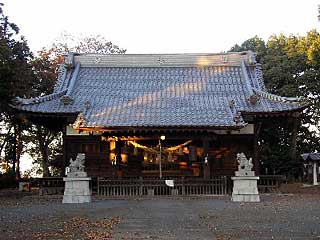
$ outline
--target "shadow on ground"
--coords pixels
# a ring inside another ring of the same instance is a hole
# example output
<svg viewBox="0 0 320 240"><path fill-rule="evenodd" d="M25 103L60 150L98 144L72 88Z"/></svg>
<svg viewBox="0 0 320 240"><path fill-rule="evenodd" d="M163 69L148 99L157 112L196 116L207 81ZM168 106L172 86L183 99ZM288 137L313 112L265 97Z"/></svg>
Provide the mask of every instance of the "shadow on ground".
<svg viewBox="0 0 320 240"><path fill-rule="evenodd" d="M216 197L172 198L166 197L135 199L103 199L95 198L91 204L61 204L61 196L41 197L31 194L17 196L11 193L7 198L3 191L0 195L0 239L88 239L92 240L109 239L214 239L222 240L231 239L320 239L320 194L292 194L282 195L276 194L262 195L260 203L232 203L229 197Z"/></svg>

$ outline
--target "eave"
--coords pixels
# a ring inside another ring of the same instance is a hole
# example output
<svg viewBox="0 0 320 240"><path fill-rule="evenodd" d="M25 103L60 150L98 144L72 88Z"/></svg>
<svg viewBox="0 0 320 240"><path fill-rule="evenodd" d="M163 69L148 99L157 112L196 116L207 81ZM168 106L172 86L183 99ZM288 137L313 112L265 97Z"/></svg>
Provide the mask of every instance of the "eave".
<svg viewBox="0 0 320 240"><path fill-rule="evenodd" d="M128 133L145 132L209 132L215 130L238 130L244 127L247 124L240 124L242 125L234 126L150 126L128 127L102 127L98 126L92 127L78 127L73 129L80 131L94 132L109 133L124 132Z"/></svg>
<svg viewBox="0 0 320 240"><path fill-rule="evenodd" d="M66 125L74 122L76 118L77 114L69 113L40 113L36 112L36 113L32 112L24 111L17 110L17 114L18 118L22 119L25 123L32 122L30 123L41 125L48 128L53 130L62 131Z"/></svg>
<svg viewBox="0 0 320 240"><path fill-rule="evenodd" d="M310 106L311 105L307 105L294 109L292 109L284 111L280 111L264 112L255 112L241 111L242 116L245 118L246 116L261 117L298 117L302 115L302 111Z"/></svg>

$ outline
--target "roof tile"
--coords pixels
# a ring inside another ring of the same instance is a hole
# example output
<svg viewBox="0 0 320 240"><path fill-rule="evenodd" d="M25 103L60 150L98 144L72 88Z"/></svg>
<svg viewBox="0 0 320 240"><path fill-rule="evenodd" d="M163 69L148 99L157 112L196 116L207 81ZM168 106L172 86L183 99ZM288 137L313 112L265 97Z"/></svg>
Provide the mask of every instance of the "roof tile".
<svg viewBox="0 0 320 240"><path fill-rule="evenodd" d="M260 68L256 69L254 64L241 69L241 64L229 66L225 65L203 66L163 66L143 67L135 66L125 67L117 66L111 67L99 65L91 66L88 61L87 65L81 66L73 83L73 89L69 96L74 100L73 104L65 105L60 102L59 98L54 95L52 99L36 103L22 105L18 108L26 111L52 113L86 112L85 116L87 126L121 127L126 126L133 126L137 127L148 126L166 127L166 126L225 127L238 126L234 119L236 112L262 112L285 111L301 108L298 103L280 102L262 95L257 104L253 105L248 102L253 90L265 91ZM64 75L65 81L69 81L71 74L60 70ZM65 88L67 83L62 82L60 77L58 89ZM233 99L235 103L235 110L231 111L229 104ZM246 75L242 71L247 71ZM116 64L109 59L111 63Z"/></svg>

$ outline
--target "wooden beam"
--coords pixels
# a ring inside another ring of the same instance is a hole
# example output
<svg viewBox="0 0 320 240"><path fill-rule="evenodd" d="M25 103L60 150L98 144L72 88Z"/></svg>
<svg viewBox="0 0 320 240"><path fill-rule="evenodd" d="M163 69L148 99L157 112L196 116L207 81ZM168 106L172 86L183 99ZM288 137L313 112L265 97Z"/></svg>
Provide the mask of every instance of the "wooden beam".
<svg viewBox="0 0 320 240"><path fill-rule="evenodd" d="M105 127L101 126L91 127L81 127L77 128L77 130L84 131L89 131L87 132L93 131L110 134L118 133L127 134L132 134L137 135L137 133L145 133L152 132L160 134L164 134L172 132L179 133L206 133L211 130L238 130L244 127L243 125L238 125L240 126L224 126L213 127L215 126L210 127L206 126L192 127L185 126L185 127L181 126L177 126L155 127Z"/></svg>
<svg viewBox="0 0 320 240"><path fill-rule="evenodd" d="M103 140L108 140L108 138L112 138L116 137L120 140L123 141L129 141L150 140L157 140L160 138L160 134L149 131L149 132L144 133L140 132L135 135L131 135L120 132L121 133L108 134L110 133L103 133L101 136L105 139ZM200 133L173 133L175 132L171 133L167 132L169 133L163 134L166 136L166 140L178 140L183 139L200 140L204 138L204 137L212 140L217 138L217 135L213 133L206 133L208 132Z"/></svg>

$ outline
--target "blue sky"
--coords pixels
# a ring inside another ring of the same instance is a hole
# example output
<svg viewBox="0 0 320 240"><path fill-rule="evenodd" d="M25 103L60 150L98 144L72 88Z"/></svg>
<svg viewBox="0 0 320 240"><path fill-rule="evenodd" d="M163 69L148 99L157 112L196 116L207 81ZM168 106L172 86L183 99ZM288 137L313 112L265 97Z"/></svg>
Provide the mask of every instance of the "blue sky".
<svg viewBox="0 0 320 240"><path fill-rule="evenodd" d="M243 0L239 1L233 0L216 1L212 0L199 0L193 1L183 0L163 0L159 1L149 0L93 0L87 1L77 0L50 0L2 0L5 4L4 10L11 20L18 25L33 51L39 50L41 47L50 45L64 31L74 34L80 34L86 36L99 34L128 50L128 53L167 53L198 52L219 52L227 50L236 43L240 43L247 39L256 35L266 40L270 35L282 33L287 34L293 33L303 35L309 30L320 27L317 18L319 1L309 0L304 1L268 0Z"/></svg>

